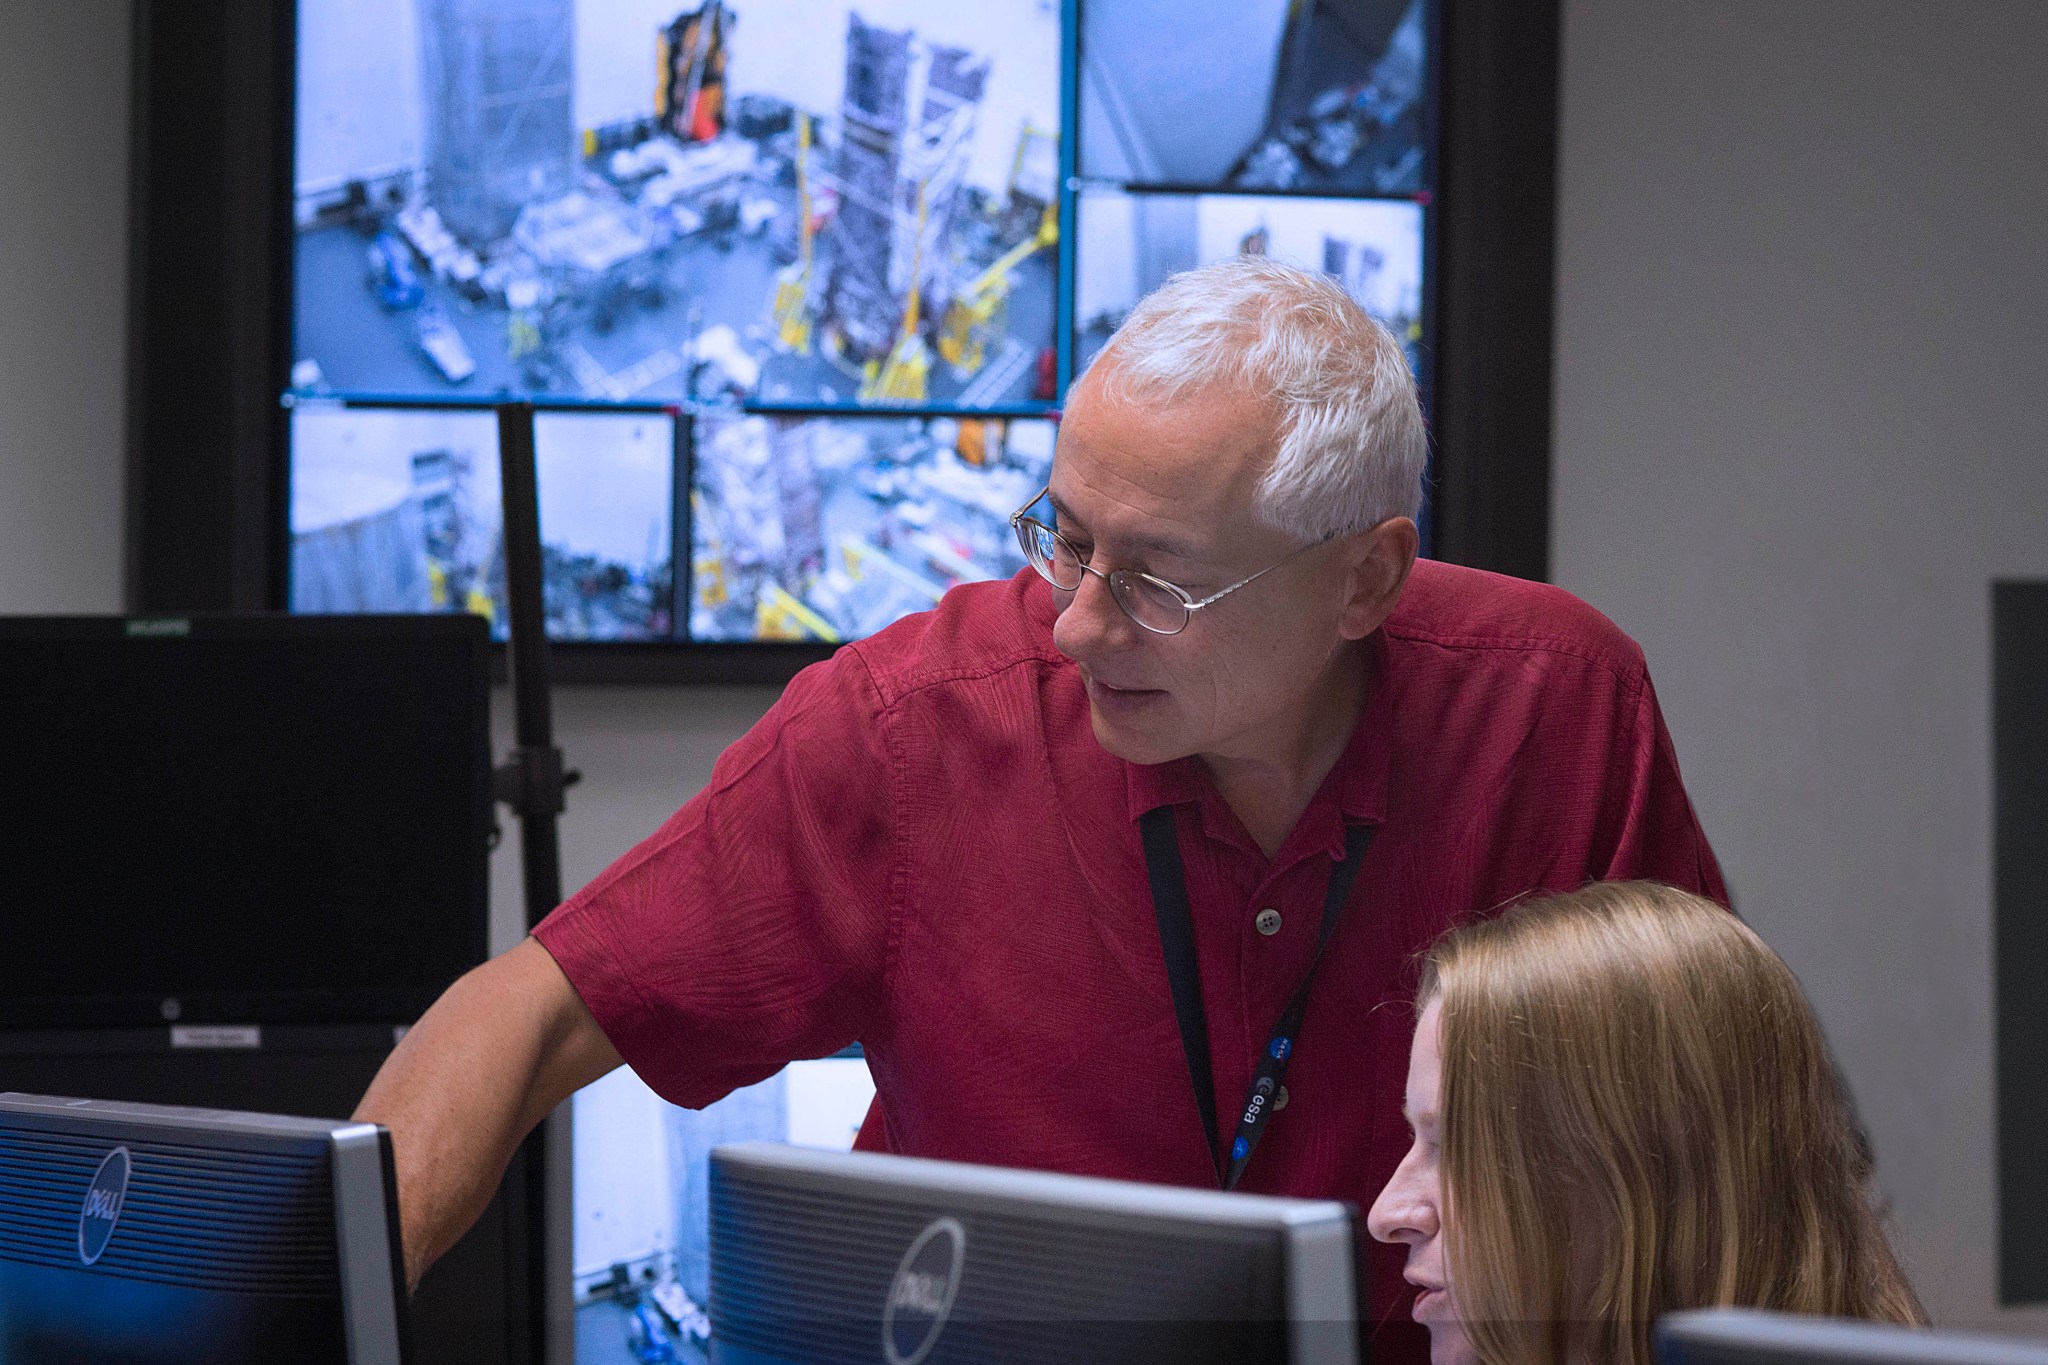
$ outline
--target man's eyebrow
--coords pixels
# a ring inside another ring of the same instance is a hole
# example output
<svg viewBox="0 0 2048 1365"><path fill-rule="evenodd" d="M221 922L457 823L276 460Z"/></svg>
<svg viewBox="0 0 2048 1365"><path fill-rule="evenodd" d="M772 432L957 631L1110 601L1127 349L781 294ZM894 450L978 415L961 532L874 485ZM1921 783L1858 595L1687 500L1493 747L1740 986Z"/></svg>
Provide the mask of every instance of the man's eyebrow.
<svg viewBox="0 0 2048 1365"><path fill-rule="evenodd" d="M1168 537L1137 535L1128 538L1135 544L1154 550L1171 557L1198 563L1210 558L1208 553L1191 547L1185 542ZM1079 521L1055 494L1048 493L1047 500L1051 503L1057 519Z"/></svg>

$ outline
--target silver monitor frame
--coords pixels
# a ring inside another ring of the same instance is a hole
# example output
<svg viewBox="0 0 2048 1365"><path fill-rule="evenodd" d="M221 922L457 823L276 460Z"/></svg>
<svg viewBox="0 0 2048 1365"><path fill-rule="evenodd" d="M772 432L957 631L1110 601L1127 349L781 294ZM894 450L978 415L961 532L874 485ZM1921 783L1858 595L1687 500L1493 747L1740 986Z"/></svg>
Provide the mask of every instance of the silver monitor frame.
<svg viewBox="0 0 2048 1365"><path fill-rule="evenodd" d="M86 1131L103 1122L116 1143L119 1124L144 1124L160 1129L236 1137L325 1141L328 1147L333 1181L335 1227L348 1355L351 1365L402 1365L403 1354L398 1297L400 1283L392 1252L395 1239L387 1211L380 1125L209 1109L0 1092L0 1115L20 1115L63 1124L72 1131Z"/></svg>
<svg viewBox="0 0 2048 1365"><path fill-rule="evenodd" d="M718 1146L712 1156L724 1165L826 1190L844 1189L850 1181L877 1190L925 1196L949 1195L1058 1209L1086 1210L1174 1222L1265 1229L1279 1233L1284 1248L1288 1318L1297 1329L1290 1355L1296 1365L1358 1365L1355 1323L1358 1315L1353 1209L1340 1201L1302 1199L1171 1186L863 1152L835 1152L763 1141Z"/></svg>
<svg viewBox="0 0 2048 1365"><path fill-rule="evenodd" d="M1661 1318L1655 1331L1659 1365L1836 1365L2048 1365L2048 1343L2037 1339L1930 1330L1869 1322L1747 1309L1723 1308L1674 1313Z"/></svg>

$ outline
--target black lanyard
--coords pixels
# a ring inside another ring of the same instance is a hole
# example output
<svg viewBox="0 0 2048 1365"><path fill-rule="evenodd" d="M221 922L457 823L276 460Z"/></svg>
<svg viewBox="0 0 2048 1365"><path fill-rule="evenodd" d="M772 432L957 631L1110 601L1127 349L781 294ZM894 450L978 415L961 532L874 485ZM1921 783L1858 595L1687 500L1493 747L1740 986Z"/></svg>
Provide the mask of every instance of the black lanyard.
<svg viewBox="0 0 2048 1365"><path fill-rule="evenodd" d="M1296 1043L1311 984L1372 840L1374 825L1348 825L1344 857L1332 866L1314 957L1261 1054L1226 1161L1218 1142L1213 1075L1191 913L1178 846L1174 806L1161 806L1140 817L1141 834L1171 993L1204 1132L1222 1189L1234 1189L1260 1140Z"/></svg>

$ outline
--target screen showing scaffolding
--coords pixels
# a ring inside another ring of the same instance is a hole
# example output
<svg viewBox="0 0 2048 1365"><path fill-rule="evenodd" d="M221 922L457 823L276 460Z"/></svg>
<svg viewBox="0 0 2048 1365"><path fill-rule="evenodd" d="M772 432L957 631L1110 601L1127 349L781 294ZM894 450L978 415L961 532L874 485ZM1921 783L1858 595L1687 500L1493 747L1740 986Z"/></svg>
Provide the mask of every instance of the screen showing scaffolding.
<svg viewBox="0 0 2048 1365"><path fill-rule="evenodd" d="M501 640L507 623L497 418L492 411L382 408L304 402L295 406L291 422L289 607L297 613L418 613L469 610L485 617ZM650 641L677 636L673 547L681 442L676 417L643 413L541 413L535 432L547 630L551 639L566 641Z"/></svg>
<svg viewBox="0 0 2048 1365"><path fill-rule="evenodd" d="M1263 255L1332 276L1407 346L1411 368L1417 365L1422 329L1423 265L1423 212L1411 201L1291 195L1133 193L1110 189L1089 189L1078 195L1075 300L1075 373L1083 371L1138 301L1172 274L1241 254Z"/></svg>
<svg viewBox="0 0 2048 1365"><path fill-rule="evenodd" d="M1332 275L1402 340L1419 375L1428 359L1435 104L1431 0L984 0L298 0L295 132L290 602L294 610L474 610L504 622L495 435L486 406L514 398L534 401L548 629L554 640L833 644L866 636L934 603L954 583L1007 576L1022 567L1006 516L1048 478L1059 404L1138 301L1177 270L1257 253Z"/></svg>
<svg viewBox="0 0 2048 1365"><path fill-rule="evenodd" d="M1324 0L1309 4L1250 4L1200 0L1107 0L1082 7L1079 76L1079 171L1085 177L1133 185L1411 195L1428 189L1427 0Z"/></svg>
<svg viewBox="0 0 2048 1365"><path fill-rule="evenodd" d="M1008 577L1025 566L1008 516L1031 499L1048 479L1054 440L1053 423L1039 419L732 415L698 419L691 496L693 562L690 635L699 640L798 640L834 643L871 634L907 614L928 609L955 583Z"/></svg>
<svg viewBox="0 0 2048 1365"><path fill-rule="evenodd" d="M1054 400L1061 50L1059 5L1043 0L711 0L691 8L669 0L303 0L298 8L293 389L351 396L525 396L616 401L693 399L981 409Z"/></svg>

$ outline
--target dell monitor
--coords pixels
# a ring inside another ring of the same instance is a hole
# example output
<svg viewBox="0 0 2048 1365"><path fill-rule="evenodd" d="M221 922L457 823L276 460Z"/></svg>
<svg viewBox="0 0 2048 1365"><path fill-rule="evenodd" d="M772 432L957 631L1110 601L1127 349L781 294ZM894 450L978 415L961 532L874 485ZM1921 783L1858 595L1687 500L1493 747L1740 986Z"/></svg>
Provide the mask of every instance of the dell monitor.
<svg viewBox="0 0 2048 1365"><path fill-rule="evenodd" d="M101 1365L257 1365L290 1360L297 1365L403 1365L402 1259L389 1135L377 1125L9 1093L0 1094L0 1358L17 1365L88 1361Z"/></svg>
<svg viewBox="0 0 2048 1365"><path fill-rule="evenodd" d="M1666 1315L1656 1327L1658 1365L2048 1365L2048 1342L2011 1337L1943 1332L1874 1323L1744 1309L1712 1309Z"/></svg>
<svg viewBox="0 0 2048 1365"><path fill-rule="evenodd" d="M711 1359L719 1365L781 1365L825 1361L885 1365L1003 1364L1041 1361L1345 1363L1359 1361L1353 1211L1346 1204L1198 1190L866 1153L836 1153L765 1143L718 1147L711 1160Z"/></svg>

